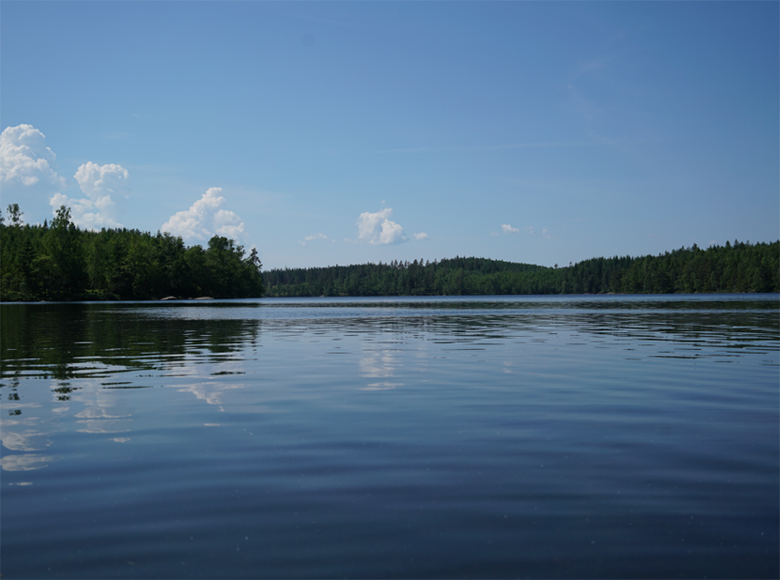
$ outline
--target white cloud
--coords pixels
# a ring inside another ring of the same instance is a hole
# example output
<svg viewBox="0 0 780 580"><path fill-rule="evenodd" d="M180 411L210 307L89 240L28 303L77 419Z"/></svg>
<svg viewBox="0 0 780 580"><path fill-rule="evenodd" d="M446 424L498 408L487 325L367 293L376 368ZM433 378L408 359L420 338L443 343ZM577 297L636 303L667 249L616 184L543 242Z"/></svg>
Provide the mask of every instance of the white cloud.
<svg viewBox="0 0 780 580"><path fill-rule="evenodd" d="M74 176L86 198L68 198L60 193L55 194L49 202L55 212L62 204L70 207L73 222L82 227L93 229L121 227L123 225L118 221L120 210L118 203L127 197L126 189L129 178L129 172L121 166L116 164L108 164L101 166L92 162L87 162L79 167Z"/></svg>
<svg viewBox="0 0 780 580"><path fill-rule="evenodd" d="M376 213L365 212L361 213L356 223L358 227L358 239L376 245L383 245L401 243L407 239L403 232L403 228L397 223L390 220L389 218L392 214L392 208L386 208Z"/></svg>
<svg viewBox="0 0 780 580"><path fill-rule="evenodd" d="M100 198L113 193L120 194L126 186L129 176L128 171L119 165L113 164L108 164L101 166L91 162L87 162L79 167L74 177L77 181L82 191L94 201L96 201Z"/></svg>
<svg viewBox="0 0 780 580"><path fill-rule="evenodd" d="M220 209L214 216L213 223L214 221L215 234L225 237L231 238L237 240L243 235L244 229L244 224L240 217L235 213L228 210Z"/></svg>
<svg viewBox="0 0 780 580"><path fill-rule="evenodd" d="M45 135L31 125L24 124L14 127L7 127L0 135L0 182L6 186L10 184L18 184L28 187L40 184L46 184L55 189L64 187L64 180L57 175L55 160L56 156L50 148L46 146Z"/></svg>
<svg viewBox="0 0 780 580"><path fill-rule="evenodd" d="M65 180L57 174L56 155L46 144L46 139L43 133L31 125L22 124L15 127L7 127L0 135L0 183L6 201L13 201L29 209L29 205L37 206L37 204L24 204L23 201L35 198L39 201L47 200L66 186Z"/></svg>
<svg viewBox="0 0 780 580"><path fill-rule="evenodd" d="M317 234L306 236L303 241L299 241L299 243L303 246L305 246L307 242L320 239L323 240L329 240L328 236L325 235L321 233L317 233ZM330 241L335 242L335 239Z"/></svg>
<svg viewBox="0 0 780 580"><path fill-rule="evenodd" d="M501 227L503 234L521 234L521 229L513 227L509 224L502 224ZM525 234L532 235L536 232L535 231L533 226L528 226L521 228ZM541 234L543 238L552 238L547 229L542 229ZM491 232L491 236L499 236L502 234L497 232Z"/></svg>
<svg viewBox="0 0 780 580"><path fill-rule="evenodd" d="M167 222L161 226L161 230L182 237L185 241L192 242L206 241L215 235L227 237L238 241L244 231L244 223L238 215L231 211L220 208L225 203L225 198L220 195L222 188L209 188L188 210L178 212L169 218Z"/></svg>
<svg viewBox="0 0 780 580"><path fill-rule="evenodd" d="M126 169L118 165L110 164L101 166L91 162L81 165L74 176L86 198L69 198L60 191L67 187L67 181L58 175L56 165L56 155L46 144L45 135L33 126L23 124L15 127L7 127L0 135L0 181L5 199L17 202L32 213L33 219L43 219L44 215L35 215L41 201L47 200L55 212L62 205L70 206L72 221L80 226L93 229L122 226L118 221L119 209L118 202L125 196L125 190L129 175Z"/></svg>
<svg viewBox="0 0 780 580"><path fill-rule="evenodd" d="M429 239L429 235L426 233L423 232L419 233L414 233L413 236L416 240L424 240Z"/></svg>

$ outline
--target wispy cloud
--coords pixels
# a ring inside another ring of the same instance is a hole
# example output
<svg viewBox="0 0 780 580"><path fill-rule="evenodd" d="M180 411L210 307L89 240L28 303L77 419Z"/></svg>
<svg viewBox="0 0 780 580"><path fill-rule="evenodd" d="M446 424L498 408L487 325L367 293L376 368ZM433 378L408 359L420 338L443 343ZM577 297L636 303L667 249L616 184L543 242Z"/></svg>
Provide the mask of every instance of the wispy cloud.
<svg viewBox="0 0 780 580"><path fill-rule="evenodd" d="M580 62L569 75L565 87L568 94L569 105L573 111L580 116L587 132L595 145L613 145L618 143L618 139L602 135L605 123L615 112L609 101L603 98L604 92L612 89L608 88L615 83L607 83L606 79L610 78L611 62L617 57L614 55L595 58Z"/></svg>
<svg viewBox="0 0 780 580"><path fill-rule="evenodd" d="M426 233L423 232L419 233L414 233L413 236L416 240L425 240L430 239L430 236Z"/></svg>
<svg viewBox="0 0 780 580"><path fill-rule="evenodd" d="M316 240L329 240L333 243L337 242L336 241L321 233L310 235L305 237L304 240L299 240L299 244L305 246L308 242Z"/></svg>
<svg viewBox="0 0 780 580"><path fill-rule="evenodd" d="M453 153L508 150L517 149L549 148L566 147L580 147L594 145L590 142L556 142L532 142L496 145L474 146L442 146L399 148L381 150L380 153Z"/></svg>
<svg viewBox="0 0 780 580"><path fill-rule="evenodd" d="M501 232L491 232L491 236L497 236L509 234L518 235L526 234L527 235L535 235L535 228L532 226L526 226L521 229L513 226L510 224L501 224ZM544 238L551 238L551 237L547 229L541 229L541 236Z"/></svg>
<svg viewBox="0 0 780 580"><path fill-rule="evenodd" d="M594 58L579 64L571 74L570 79L574 80L582 76L601 70L605 68L605 58Z"/></svg>
<svg viewBox="0 0 780 580"><path fill-rule="evenodd" d="M597 139L604 139L594 131L594 126L595 122L602 114L602 109L591 99L587 98L582 90L572 82L566 86L569 97L569 101L574 111L581 115L587 130L590 137Z"/></svg>

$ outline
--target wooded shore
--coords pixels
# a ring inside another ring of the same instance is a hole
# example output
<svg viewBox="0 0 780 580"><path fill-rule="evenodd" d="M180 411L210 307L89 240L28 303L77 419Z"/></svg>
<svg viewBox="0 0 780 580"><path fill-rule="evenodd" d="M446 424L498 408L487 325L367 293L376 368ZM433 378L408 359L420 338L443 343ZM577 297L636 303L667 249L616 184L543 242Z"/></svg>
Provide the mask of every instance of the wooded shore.
<svg viewBox="0 0 780 580"><path fill-rule="evenodd" d="M578 294L635 294L780 292L780 241L769 243L729 242L703 249L695 245L654 256L595 258L562 267L550 267L473 257L458 257L431 262L422 260L316 268L274 269L264 272L255 248L245 257L244 248L227 237L213 236L205 249L198 245L186 247L182 238L165 233L152 234L135 230L122 229L83 230L72 223L68 207L61 207L50 224L24 225L18 205L9 205L7 216L0 216L0 301L148 300L165 299L349 296L517 295Z"/></svg>
<svg viewBox="0 0 780 580"><path fill-rule="evenodd" d="M49 225L23 225L18 206L9 206L7 219L0 221L0 301L149 300L167 297L186 298L208 297L221 298L249 298L263 296L261 265L255 248L245 257L244 248L227 237L213 236L205 249L198 245L185 247L182 238L165 233L152 234L136 230L122 229L82 230L71 222L69 209L63 206Z"/></svg>
<svg viewBox="0 0 780 580"><path fill-rule="evenodd" d="M704 250L695 245L656 256L596 258L563 267L548 267L471 257L460 257L431 262L426 261L398 262L300 269L275 269L263 273L266 295L275 297L312 296L491 295L597 294L759 292L780 292L780 242L751 244L736 241Z"/></svg>

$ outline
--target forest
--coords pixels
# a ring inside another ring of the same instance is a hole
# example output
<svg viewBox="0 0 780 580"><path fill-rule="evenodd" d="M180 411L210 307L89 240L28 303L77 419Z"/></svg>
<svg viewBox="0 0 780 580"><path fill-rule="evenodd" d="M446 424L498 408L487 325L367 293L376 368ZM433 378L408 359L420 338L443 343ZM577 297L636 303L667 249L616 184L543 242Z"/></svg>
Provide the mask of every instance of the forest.
<svg viewBox="0 0 780 580"><path fill-rule="evenodd" d="M182 238L163 233L152 234L126 229L83 230L72 223L69 207L61 206L49 225L24 225L18 203L8 206L8 216L0 216L0 301L146 300L169 297L190 298L206 296L214 298L240 298L259 297L263 295L261 264L255 248L245 258L244 248L228 238L217 236L211 238L206 249L198 245L185 247Z"/></svg>
<svg viewBox="0 0 780 580"><path fill-rule="evenodd" d="M49 225L24 225L18 204L8 205L7 216L0 215L0 301L139 300L209 296L215 298L353 296L472 295L499 295L659 293L780 292L780 240L772 243L727 242L724 246L682 248L656 256L595 258L562 267L550 267L463 256L431 262L423 260L317 268L275 269L264 272L255 248L245 257L244 248L226 237L213 236L205 249L198 245L185 247L182 238L163 233L152 234L128 229L83 230L71 222L70 210L62 205Z"/></svg>
<svg viewBox="0 0 780 580"><path fill-rule="evenodd" d="M432 262L414 261L301 269L274 269L263 273L266 295L277 297L306 296L475 295L500 295L658 293L780 292L780 242L752 244L736 241L702 250L695 245L656 256L632 257L594 258L564 267L547 267L478 258L459 257Z"/></svg>

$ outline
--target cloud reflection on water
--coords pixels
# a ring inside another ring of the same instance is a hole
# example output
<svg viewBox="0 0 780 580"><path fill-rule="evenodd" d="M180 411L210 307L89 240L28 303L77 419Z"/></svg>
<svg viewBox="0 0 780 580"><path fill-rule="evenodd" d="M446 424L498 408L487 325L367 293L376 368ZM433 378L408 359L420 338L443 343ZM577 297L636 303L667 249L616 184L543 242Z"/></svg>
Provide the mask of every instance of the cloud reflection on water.
<svg viewBox="0 0 780 580"><path fill-rule="evenodd" d="M711 356L703 347L714 344L741 356L745 343L753 350L774 348L778 315L775 301L723 300L703 303L682 299L658 300L645 310L636 307L637 300L499 301L468 301L326 302L311 300L299 304L280 301L199 305L77 304L2 305L2 380L4 407L11 416L3 420L2 445L11 453L2 458L4 471L35 470L48 466L55 456L36 454L49 448L56 433L70 430L99 436L132 432L138 397L128 397L134 390L170 386L224 412L227 408L248 412L268 412L272 407L257 403L242 408L239 397L230 402L228 395L251 387L257 398L256 379L248 376L273 367L274 342L299 343L303 366L308 342L336 341L365 381L360 391L390 390L424 379L434 357L471 356L510 333L518 344L542 340L561 326L569 332L558 337L561 344L582 345L608 340L610 348L624 348L633 357L635 345L659 345L655 355L645 348L645 356L664 356L670 339L687 348L690 357ZM497 361L503 374L523 373L545 362L528 359L523 348L517 348L510 358ZM42 380L49 387L50 396L35 402L30 390ZM291 395L282 382L266 395L268 400ZM130 442L130 436L106 439L118 443ZM261 330L271 339L263 343Z"/></svg>
<svg viewBox="0 0 780 580"><path fill-rule="evenodd" d="M388 380L393 378L399 363L396 355L390 351L386 350L382 351L370 351L364 352L358 362L360 373L363 377L371 379L386 379L369 383L360 389L365 391L386 390L390 390L400 386L404 386L403 382L394 381Z"/></svg>
<svg viewBox="0 0 780 580"><path fill-rule="evenodd" d="M45 468L57 458L51 456L28 454L7 455L0 459L3 471L31 471Z"/></svg>

